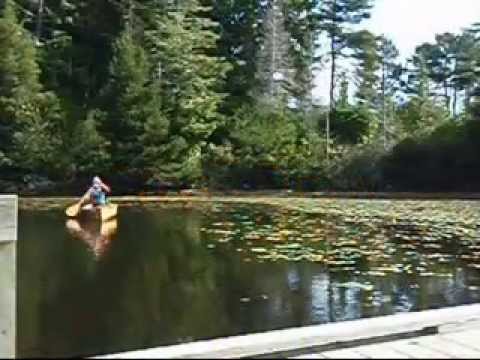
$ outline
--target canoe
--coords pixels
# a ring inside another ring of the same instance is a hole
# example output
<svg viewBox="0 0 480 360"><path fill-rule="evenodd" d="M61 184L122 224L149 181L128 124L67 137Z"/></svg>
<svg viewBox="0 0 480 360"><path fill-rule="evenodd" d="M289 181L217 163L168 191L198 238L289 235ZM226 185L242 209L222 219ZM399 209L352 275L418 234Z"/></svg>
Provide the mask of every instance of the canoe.
<svg viewBox="0 0 480 360"><path fill-rule="evenodd" d="M82 208L80 214L81 215L92 216L92 215L97 218L99 218L103 221L107 221L116 217L118 212L118 206L119 205L110 203L106 205L98 207L95 207L91 205L87 205L83 207Z"/></svg>
<svg viewBox="0 0 480 360"><path fill-rule="evenodd" d="M116 204L110 203L103 206L95 207L90 204L84 206L79 209L73 209L76 211L72 211L71 207L66 210L67 216L71 218L78 218L76 217L85 218L91 218L100 219L103 221L107 221L116 217L118 212L118 205Z"/></svg>

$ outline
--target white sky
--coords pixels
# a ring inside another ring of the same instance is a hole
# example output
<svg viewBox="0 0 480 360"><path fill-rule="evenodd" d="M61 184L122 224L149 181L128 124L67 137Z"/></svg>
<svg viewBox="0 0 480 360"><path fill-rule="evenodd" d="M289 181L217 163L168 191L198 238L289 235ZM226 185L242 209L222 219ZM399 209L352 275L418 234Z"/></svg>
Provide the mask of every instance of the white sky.
<svg viewBox="0 0 480 360"><path fill-rule="evenodd" d="M366 28L376 34L383 34L392 40L400 51L402 60L408 57L414 52L415 47L424 42L433 42L436 34L447 32L457 33L476 22L480 22L480 0L375 0L375 6L372 11L372 17L363 23L362 27ZM317 87L314 91L314 96L321 98L324 104L328 98L329 78L327 69L318 75L315 82Z"/></svg>

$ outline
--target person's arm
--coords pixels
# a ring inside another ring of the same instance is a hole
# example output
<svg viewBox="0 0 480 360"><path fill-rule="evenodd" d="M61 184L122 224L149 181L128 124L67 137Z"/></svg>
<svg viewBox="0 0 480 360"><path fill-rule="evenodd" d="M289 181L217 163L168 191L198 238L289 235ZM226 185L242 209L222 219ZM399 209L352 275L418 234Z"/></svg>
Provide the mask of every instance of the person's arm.
<svg viewBox="0 0 480 360"><path fill-rule="evenodd" d="M103 180L101 185L104 190L108 193L112 192L111 191L110 187L104 183L103 184Z"/></svg>
<svg viewBox="0 0 480 360"><path fill-rule="evenodd" d="M91 188L89 188L85 194L83 196L80 201L80 202L82 205L89 202L91 192Z"/></svg>

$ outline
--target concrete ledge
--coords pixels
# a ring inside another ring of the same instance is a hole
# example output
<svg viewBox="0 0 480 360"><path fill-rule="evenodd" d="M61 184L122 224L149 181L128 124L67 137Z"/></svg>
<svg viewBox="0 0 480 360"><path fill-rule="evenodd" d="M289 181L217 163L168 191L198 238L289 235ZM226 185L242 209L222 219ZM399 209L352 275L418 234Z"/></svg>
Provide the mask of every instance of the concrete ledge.
<svg viewBox="0 0 480 360"><path fill-rule="evenodd" d="M17 229L17 196L0 196L0 280L0 358L14 358L16 355L16 251Z"/></svg>
<svg viewBox="0 0 480 360"><path fill-rule="evenodd" d="M239 336L150 349L95 357L104 359L113 358L229 358L264 357L268 358L298 355L314 351L322 351L357 345L430 334L438 332L445 328L451 329L480 321L480 305L476 304L451 308L411 313L405 313L389 316L298 328L274 331L250 335Z"/></svg>
<svg viewBox="0 0 480 360"><path fill-rule="evenodd" d="M0 195L0 242L8 242L17 240L17 225L18 199L16 195Z"/></svg>

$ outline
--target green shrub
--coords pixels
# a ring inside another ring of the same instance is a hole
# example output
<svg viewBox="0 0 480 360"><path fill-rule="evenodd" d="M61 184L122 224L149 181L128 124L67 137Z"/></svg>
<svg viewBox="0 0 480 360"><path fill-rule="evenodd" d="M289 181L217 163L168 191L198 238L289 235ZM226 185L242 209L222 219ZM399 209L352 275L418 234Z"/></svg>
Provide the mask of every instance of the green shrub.
<svg viewBox="0 0 480 360"><path fill-rule="evenodd" d="M330 129L332 138L339 144L347 144L352 145L361 143L364 138L369 135L370 131L377 121L371 113L366 108L359 106L351 106L347 105L336 109L330 122ZM326 112L319 115L319 119L318 123L320 131L324 132L328 115Z"/></svg>
<svg viewBox="0 0 480 360"><path fill-rule="evenodd" d="M412 191L476 191L480 189L480 146L478 142L480 135L480 123L476 120L471 120L463 123L445 123L434 130L429 134L414 138L407 138L395 147L390 155L383 160L382 165L386 181L393 184L396 189Z"/></svg>
<svg viewBox="0 0 480 360"><path fill-rule="evenodd" d="M342 191L378 191L384 189L385 185L381 165L382 160L385 153L383 144L377 143L371 144L361 144L344 148L329 168L329 178L334 189Z"/></svg>
<svg viewBox="0 0 480 360"><path fill-rule="evenodd" d="M325 151L324 140L316 132L308 130L302 118L291 112L246 108L241 108L231 120L231 128L229 134L230 141L225 141L221 144L209 145L205 151L203 165L204 171L208 184L223 187L227 186L245 188L313 188L324 176L322 172Z"/></svg>

